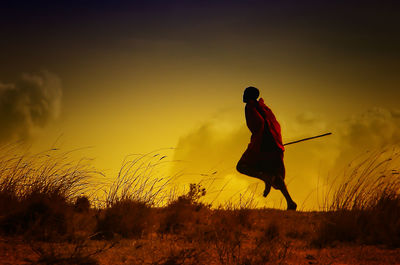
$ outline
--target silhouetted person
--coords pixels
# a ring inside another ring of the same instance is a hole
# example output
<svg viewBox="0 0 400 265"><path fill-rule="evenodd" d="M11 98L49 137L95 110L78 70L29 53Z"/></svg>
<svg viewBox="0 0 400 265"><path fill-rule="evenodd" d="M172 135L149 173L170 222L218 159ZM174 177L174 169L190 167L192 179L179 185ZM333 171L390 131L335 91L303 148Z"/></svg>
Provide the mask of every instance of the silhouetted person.
<svg viewBox="0 0 400 265"><path fill-rule="evenodd" d="M268 195L272 186L276 189L281 191L287 202L287 210L296 210L297 205L290 196L284 181L285 175L285 169L283 159L284 147L282 143L281 130L280 125L271 110L264 104L264 100L261 98L257 101L259 94L259 90L254 87L247 87L244 92L243 98L243 102L246 103L245 110L246 123L252 134L250 143L239 161L237 165L237 169L240 173L263 180L265 183L264 198Z"/></svg>

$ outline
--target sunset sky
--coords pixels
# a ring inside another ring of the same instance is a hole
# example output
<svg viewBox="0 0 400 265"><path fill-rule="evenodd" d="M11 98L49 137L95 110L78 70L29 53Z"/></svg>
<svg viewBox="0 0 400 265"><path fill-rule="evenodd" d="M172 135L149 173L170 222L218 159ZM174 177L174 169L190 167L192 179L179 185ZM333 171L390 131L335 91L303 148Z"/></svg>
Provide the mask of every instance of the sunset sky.
<svg viewBox="0 0 400 265"><path fill-rule="evenodd" d="M225 198L249 188L260 192L259 181L234 172L236 163L249 142L250 134L245 124L242 96L244 88L250 85L258 87L266 103L274 112L282 127L284 142L332 131L332 136L287 147L285 158L289 191L304 209L314 209L317 205L315 190L326 177L336 173L354 158L367 151L396 145L400 140L400 4L396 1L267 1L250 0L153 1L1 1L0 6L0 142L4 144L22 139L36 152L55 145L65 150L86 147L83 155L94 157L96 167L112 175L128 154L149 152L161 148L177 148L164 151L170 159L182 162L171 162L170 172L184 172L181 185L200 180L202 175L217 171L217 180L210 189L218 190L227 182ZM280 207L282 196L275 191L266 201L268 206Z"/></svg>

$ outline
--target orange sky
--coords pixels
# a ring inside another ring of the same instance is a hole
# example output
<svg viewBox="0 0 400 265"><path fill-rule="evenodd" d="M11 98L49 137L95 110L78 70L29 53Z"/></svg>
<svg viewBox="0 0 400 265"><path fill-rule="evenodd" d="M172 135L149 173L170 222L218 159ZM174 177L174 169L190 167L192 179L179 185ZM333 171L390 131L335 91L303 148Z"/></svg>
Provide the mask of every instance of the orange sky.
<svg viewBox="0 0 400 265"><path fill-rule="evenodd" d="M185 3L174 1L149 3L138 1L90 4L59 2L55 4L5 4L0 21L5 41L1 43L0 66L1 118L4 125L0 141L7 142L22 138L32 145L33 150L42 150L55 143L64 150L90 146L85 155L96 158L95 165L112 176L126 155L151 151L159 148L176 147L176 151L165 151L171 159L185 160L174 165L171 172L184 170L188 175L180 180L182 184L199 180L201 174L218 171L218 180L212 188L216 190L229 181L224 199L255 185L257 181L236 173L234 168L249 140L250 134L245 127L244 106L241 100L243 89L250 85L258 87L262 96L275 113L282 126L284 142L331 131L333 136L288 147L285 154L289 190L293 190L293 196L307 209L318 207L314 190L324 178L367 149L396 144L400 141L399 82L400 36L397 25L399 4L368 1L340 1L335 4L307 1L302 4L291 1L283 3L268 3L264 1L204 1ZM266 205L279 207L281 196L273 192ZM23 77L23 73L30 73L31 77Z"/></svg>

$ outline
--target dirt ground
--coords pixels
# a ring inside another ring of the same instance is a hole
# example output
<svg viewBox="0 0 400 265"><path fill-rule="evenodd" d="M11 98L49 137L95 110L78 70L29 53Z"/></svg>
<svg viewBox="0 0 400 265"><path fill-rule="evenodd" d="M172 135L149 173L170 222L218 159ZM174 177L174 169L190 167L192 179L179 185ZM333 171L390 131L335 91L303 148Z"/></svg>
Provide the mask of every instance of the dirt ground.
<svg viewBox="0 0 400 265"><path fill-rule="evenodd" d="M150 233L139 239L117 239L112 241L100 240L89 240L79 243L26 242L23 237L0 237L0 264L51 264L97 264L84 262L86 257L99 264L377 264L400 264L400 248L393 249L382 246L370 245L362 245L354 242L350 243L335 242L326 247L319 247L312 244L315 229L324 217L324 213L316 212L291 212L276 210L250 210L246 216L247 227L240 230L226 223L226 228L222 223L220 229L224 228L228 231L227 238L219 238L211 240L202 240L209 237L209 230L203 227L199 229L195 224L179 233L171 234ZM74 261L71 257L78 257Z"/></svg>

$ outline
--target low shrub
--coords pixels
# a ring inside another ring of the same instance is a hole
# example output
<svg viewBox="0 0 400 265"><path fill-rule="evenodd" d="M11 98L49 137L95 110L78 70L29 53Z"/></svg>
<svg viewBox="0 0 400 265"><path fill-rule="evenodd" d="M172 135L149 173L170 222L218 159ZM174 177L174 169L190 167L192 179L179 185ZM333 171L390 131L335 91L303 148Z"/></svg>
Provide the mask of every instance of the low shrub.
<svg viewBox="0 0 400 265"><path fill-rule="evenodd" d="M67 225L67 219L70 218L72 210L71 206L65 201L65 198L61 197L56 194L50 197L44 194L32 194L24 200L19 202L14 210L3 217L0 221L0 228L3 233L7 235L23 235L32 239L41 240L55 240L66 234L68 230Z"/></svg>
<svg viewBox="0 0 400 265"><path fill-rule="evenodd" d="M117 235L123 238L140 238L148 229L152 223L151 216L151 210L150 206L143 202L126 199L124 200L118 201L101 211L98 218L96 231L97 235L96 238L112 239Z"/></svg>
<svg viewBox="0 0 400 265"><path fill-rule="evenodd" d="M190 188L187 194L181 195L177 199L170 202L164 209L164 217L161 222L158 231L160 233L178 233L193 224L198 224L206 221L205 219L210 205L200 202L200 199L206 194L206 190L199 184L190 184Z"/></svg>
<svg viewBox="0 0 400 265"><path fill-rule="evenodd" d="M74 209L73 204L78 194L82 193L92 187L89 180L99 173L93 169L85 159L77 161L71 160L68 153L59 153L55 148L41 153L30 155L25 152L21 153L17 146L10 146L0 148L2 152L0 156L0 233L8 235L24 235L25 239L48 240L60 240L75 228L69 227L72 222Z"/></svg>

